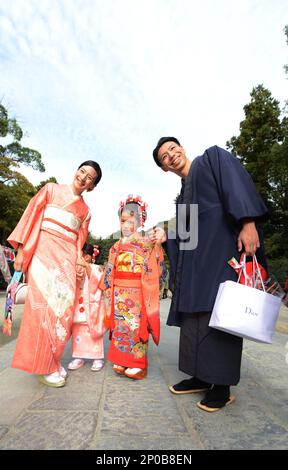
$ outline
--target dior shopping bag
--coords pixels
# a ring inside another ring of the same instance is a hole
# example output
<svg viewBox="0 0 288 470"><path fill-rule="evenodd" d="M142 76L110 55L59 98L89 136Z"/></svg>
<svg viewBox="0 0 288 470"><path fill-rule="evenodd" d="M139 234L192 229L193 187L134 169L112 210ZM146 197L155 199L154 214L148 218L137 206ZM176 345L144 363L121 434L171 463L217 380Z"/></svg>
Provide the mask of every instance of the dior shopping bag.
<svg viewBox="0 0 288 470"><path fill-rule="evenodd" d="M263 290L229 280L220 284L210 321L209 326L225 332L251 340L256 342L271 343L279 313L281 302L281 297L265 292L265 288L262 281ZM257 271L258 278L260 271Z"/></svg>

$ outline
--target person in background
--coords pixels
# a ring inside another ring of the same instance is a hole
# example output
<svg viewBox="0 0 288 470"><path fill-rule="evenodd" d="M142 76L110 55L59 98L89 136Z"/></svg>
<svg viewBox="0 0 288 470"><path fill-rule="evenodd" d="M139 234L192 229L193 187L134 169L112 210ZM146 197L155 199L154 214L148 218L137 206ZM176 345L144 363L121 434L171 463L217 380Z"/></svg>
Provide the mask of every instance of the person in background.
<svg viewBox="0 0 288 470"><path fill-rule="evenodd" d="M7 260L6 259L3 247L0 244L0 269L6 283L9 284L12 278Z"/></svg>
<svg viewBox="0 0 288 470"><path fill-rule="evenodd" d="M285 294L282 300L283 304L287 307L288 307L288 277L287 275L284 286L284 290Z"/></svg>

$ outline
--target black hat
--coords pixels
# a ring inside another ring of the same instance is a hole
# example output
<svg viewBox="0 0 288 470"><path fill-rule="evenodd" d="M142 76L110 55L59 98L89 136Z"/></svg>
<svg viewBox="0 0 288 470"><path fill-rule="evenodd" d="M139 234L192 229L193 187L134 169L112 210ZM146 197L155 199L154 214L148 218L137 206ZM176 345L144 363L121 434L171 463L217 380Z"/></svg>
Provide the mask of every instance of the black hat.
<svg viewBox="0 0 288 470"><path fill-rule="evenodd" d="M160 167L162 166L158 159L158 152L161 146L165 143L170 141L174 142L178 145L181 146L181 145L177 138L173 137L161 137L158 142L157 145L153 151L153 157L156 164Z"/></svg>

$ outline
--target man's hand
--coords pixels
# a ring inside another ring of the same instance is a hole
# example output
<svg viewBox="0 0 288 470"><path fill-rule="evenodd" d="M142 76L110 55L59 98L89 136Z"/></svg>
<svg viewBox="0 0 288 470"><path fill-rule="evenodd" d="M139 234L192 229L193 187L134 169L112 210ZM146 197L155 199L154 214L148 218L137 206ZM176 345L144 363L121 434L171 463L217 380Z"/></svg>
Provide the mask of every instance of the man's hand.
<svg viewBox="0 0 288 470"><path fill-rule="evenodd" d="M242 229L240 233L239 234L237 242L238 252L242 251L243 247L247 256L252 256L254 255L256 251L260 246L259 238L257 230L255 226L255 222L250 220L246 221L244 220Z"/></svg>
<svg viewBox="0 0 288 470"><path fill-rule="evenodd" d="M166 241L167 239L166 233L165 232L162 228L158 227L154 227L153 229L148 232L148 237L151 241L152 242L158 245L160 245Z"/></svg>
<svg viewBox="0 0 288 470"><path fill-rule="evenodd" d="M110 300L111 292L111 288L109 288L105 290L104 293L105 297Z"/></svg>

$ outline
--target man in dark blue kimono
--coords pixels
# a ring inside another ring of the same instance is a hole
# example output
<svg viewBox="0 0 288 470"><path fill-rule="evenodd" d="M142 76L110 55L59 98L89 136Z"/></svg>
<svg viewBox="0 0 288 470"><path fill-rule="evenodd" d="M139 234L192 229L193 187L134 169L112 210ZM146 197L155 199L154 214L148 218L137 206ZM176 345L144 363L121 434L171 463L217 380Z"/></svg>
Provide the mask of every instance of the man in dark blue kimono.
<svg viewBox="0 0 288 470"><path fill-rule="evenodd" d="M267 210L256 189L250 176L235 156L216 146L207 149L203 155L196 158L191 162L186 156L184 149L175 137L162 137L153 152L154 162L166 172L171 171L182 178L182 189L177 201L177 236L172 239L169 233L165 244L172 270L172 280L174 291L167 324L180 326L179 369L193 377L170 387L171 392L177 394L192 393L206 391L204 399L197 403L198 407L207 411L217 411L236 399L230 395L230 386L239 383L243 339L209 327L209 323L219 284L227 280L238 280L235 272L227 263L233 257L239 259L239 252L245 252L249 257L255 254L262 265L266 265L264 254L260 247L261 232L258 225L267 217ZM198 205L198 243L193 246L193 240L188 240L189 245L185 246L182 233L186 231L192 233L196 222L190 219L190 205ZM187 207L184 215L180 208Z"/></svg>

